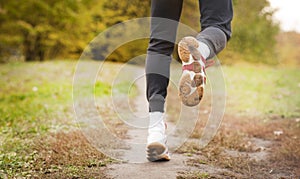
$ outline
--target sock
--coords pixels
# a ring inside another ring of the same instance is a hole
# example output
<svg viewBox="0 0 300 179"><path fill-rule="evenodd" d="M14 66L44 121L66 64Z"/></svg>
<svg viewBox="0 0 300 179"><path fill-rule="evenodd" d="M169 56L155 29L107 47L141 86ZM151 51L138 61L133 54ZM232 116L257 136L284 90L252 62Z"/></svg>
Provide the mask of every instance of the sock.
<svg viewBox="0 0 300 179"><path fill-rule="evenodd" d="M149 129L155 127L155 126L163 121L163 113L161 112L150 112L149 115Z"/></svg>
<svg viewBox="0 0 300 179"><path fill-rule="evenodd" d="M199 47L197 48L200 52L204 58L205 59L207 59L210 55L210 49L209 48L205 43L198 41L199 43Z"/></svg>
<svg viewBox="0 0 300 179"><path fill-rule="evenodd" d="M150 118L149 123L148 134L147 143L149 144L153 142L156 142L165 143L166 138L165 133L165 125L163 119L163 113L161 112L150 112L149 114Z"/></svg>

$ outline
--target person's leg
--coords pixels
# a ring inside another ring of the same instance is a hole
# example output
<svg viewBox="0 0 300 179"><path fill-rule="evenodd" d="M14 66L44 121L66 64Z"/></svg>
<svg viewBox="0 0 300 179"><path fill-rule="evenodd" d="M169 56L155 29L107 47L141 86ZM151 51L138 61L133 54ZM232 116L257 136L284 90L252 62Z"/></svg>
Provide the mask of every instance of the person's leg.
<svg viewBox="0 0 300 179"><path fill-rule="evenodd" d="M198 104L202 98L206 79L205 71L205 67L207 67L207 62L206 60L211 58L217 54L225 48L227 42L231 36L231 22L233 15L232 4L231 0L199 0L201 17L201 32L198 34L197 39L193 37L186 37L181 40L179 44L178 52L183 64L183 72L182 76L180 80L179 89L179 94L182 101L185 105L190 106L194 106Z"/></svg>
<svg viewBox="0 0 300 179"><path fill-rule="evenodd" d="M201 25L201 31L197 37L198 41L205 43L209 48L211 53L208 57L208 59L213 57L225 48L227 42L230 38L232 33L231 30L231 22L233 17L233 13L232 0L199 0L200 9L201 17L200 21Z"/></svg>
<svg viewBox="0 0 300 179"><path fill-rule="evenodd" d="M147 142L148 160L153 161L163 159L168 160L170 159L167 153L165 130L165 125L163 118L165 99L167 95L167 89L169 82L169 77L171 57L174 47L178 23L180 17L182 6L182 0L151 0L151 33L149 45L147 53L146 64L146 75L147 95L147 99L149 103L149 115L150 119L149 124L149 132Z"/></svg>
<svg viewBox="0 0 300 179"><path fill-rule="evenodd" d="M158 111L160 112L164 112L164 106L165 100L167 93L167 88L169 81L169 70L171 59L171 55L174 49L174 45L176 38L177 27L181 12L182 6L182 0L151 0L151 17L155 17L151 19L151 33L146 62L146 70L147 92L147 98L149 102L149 111L152 112ZM166 20L167 19L170 19L170 21ZM167 18L165 19L160 19L162 18Z"/></svg>

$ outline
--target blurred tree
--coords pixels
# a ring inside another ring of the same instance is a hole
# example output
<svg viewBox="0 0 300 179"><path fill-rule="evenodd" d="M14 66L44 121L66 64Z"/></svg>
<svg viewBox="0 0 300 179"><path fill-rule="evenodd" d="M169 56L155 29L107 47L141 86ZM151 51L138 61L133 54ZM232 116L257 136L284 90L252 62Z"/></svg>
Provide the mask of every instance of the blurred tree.
<svg viewBox="0 0 300 179"><path fill-rule="evenodd" d="M115 24L128 20L133 19L131 18L148 17L150 14L150 0L142 0L144 1L138 0L121 1L119 0L104 0L103 7L102 19L106 26L109 27Z"/></svg>
<svg viewBox="0 0 300 179"><path fill-rule="evenodd" d="M278 53L279 63L281 64L293 66L300 66L300 53L299 55L300 47L300 34L292 31L293 32L284 32L280 33L277 37L276 52L277 55Z"/></svg>
<svg viewBox="0 0 300 179"><path fill-rule="evenodd" d="M184 0L183 3L183 7L181 17L181 22L187 25L197 31L200 31L200 20L199 5L199 1L197 0Z"/></svg>
<svg viewBox="0 0 300 179"><path fill-rule="evenodd" d="M106 60L122 62L126 62L132 58L140 55L145 54L148 43L147 44L148 40L144 39L140 39L134 40L135 33L145 33L150 29L145 29L143 23L135 22L130 23L130 27L128 26L115 26L114 29L106 33L106 39L97 39L90 44L91 58L101 60L107 59ZM107 28L112 27L117 24L135 18L144 17L148 17L150 14L150 0L141 1L141 0L120 1L118 0L104 0L100 17L103 23ZM132 41L128 42L124 44L120 44L126 38L131 37ZM105 55L109 52L113 52L111 54Z"/></svg>
<svg viewBox="0 0 300 179"><path fill-rule="evenodd" d="M69 57L73 58L79 56L84 48L92 39L95 35L116 24L134 18L150 16L150 0L141 1L139 0L121 1L117 0L66 0L62 1L58 0L29 0L25 1L17 0L0 0L0 59L9 54L19 55L23 55L26 61L35 60L43 60L46 58ZM250 0L233 0L234 4L233 36L228 45L227 49L220 54L221 60L229 63L238 59L254 62L260 62L274 64L278 61L275 54L276 36L278 32L278 25L273 23L272 18L273 12L269 7L268 0L260 0L256 1ZM144 39L124 44L113 52L108 58L114 61L125 61L137 55L144 54L147 47L147 40ZM181 21L186 24L199 31L200 30L199 17L199 9L197 0L185 0ZM95 59L104 59L100 52L111 50L113 44L119 43L115 37L115 42L111 41L98 41L101 45L101 49L97 48L97 43L94 43L90 52ZM127 34L120 30L114 32L108 35L116 37L123 35L131 35L131 33Z"/></svg>
<svg viewBox="0 0 300 179"><path fill-rule="evenodd" d="M89 9L97 1L89 0L83 0L79 1L67 0L62 1L58 0L29 0L25 1L13 0L12 1L0 0L0 34L1 45L11 49L21 49L26 61L37 60L43 61L46 58L76 54L76 55L80 54L82 50L91 39L93 37L95 29L97 28L93 22L93 17L89 11ZM0 46L2 52L6 50Z"/></svg>
<svg viewBox="0 0 300 179"><path fill-rule="evenodd" d="M234 0L234 9L233 30L233 34L232 38L229 42L227 50L223 51L222 55L226 57L227 61L225 62L232 63L233 58L235 60L243 60L253 62L265 63L270 64L278 64L278 59L275 52L276 38L279 31L279 26L272 21L272 17L274 12L271 8L268 0L260 0L256 1L248 0Z"/></svg>

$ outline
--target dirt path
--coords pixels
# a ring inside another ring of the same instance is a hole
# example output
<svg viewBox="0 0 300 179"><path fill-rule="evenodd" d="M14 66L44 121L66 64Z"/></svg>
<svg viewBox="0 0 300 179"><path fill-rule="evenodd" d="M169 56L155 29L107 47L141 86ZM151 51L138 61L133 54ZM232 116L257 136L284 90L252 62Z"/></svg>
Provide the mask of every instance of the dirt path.
<svg viewBox="0 0 300 179"><path fill-rule="evenodd" d="M128 162L121 162L108 165L105 171L106 178L128 178L132 179L149 178L166 178L170 179L177 178L279 178L283 177L290 178L292 172L287 172L279 168L275 173L275 168L267 161L273 144L271 141L254 137L238 136L238 132L233 135L229 134L219 133L215 138L211 145L203 149L199 147L199 137L190 138L184 143L184 147L176 151L172 145L171 161L167 162L149 162L146 160L145 143L147 135L147 129L143 128L147 124L141 123L141 118L147 117L147 102L145 96L145 78L140 78L135 82L138 89L139 94L134 100L135 118L128 122L127 131L127 138L123 140L131 146L123 149L118 149L122 154L121 158ZM176 122L167 120L168 126L167 134L169 143L177 140L182 142L182 138L179 138L178 132L174 132L179 126L184 125ZM235 131L237 126L234 122L227 122L232 125ZM195 130L201 130L199 126ZM231 127L224 126L230 130ZM229 120L239 120L235 118ZM177 95L172 93L168 95L172 95Z"/></svg>
<svg viewBox="0 0 300 179"><path fill-rule="evenodd" d="M135 81L138 88L138 96L134 100L135 113L136 118L132 119L132 121L126 121L129 123L128 127L126 143L131 144L129 149L122 149L121 153L123 153L122 158L129 160L127 162L108 165L106 175L109 178L128 178L132 179L149 178L176 178L178 172L183 172L197 170L197 167L187 166L186 163L190 157L183 155L175 153L171 154L172 160L168 162L159 162L155 163L147 161L145 152L146 146L145 142L147 137L147 128L144 128L146 124L141 123L142 118L148 115L147 106L147 101L145 97L145 79L146 78L142 77ZM174 124L168 122L168 129L167 133L171 133L175 126ZM176 140L177 136L168 136L174 140ZM130 125L131 123L132 127Z"/></svg>
<svg viewBox="0 0 300 179"><path fill-rule="evenodd" d="M147 106L147 102L145 96L145 78L141 77L135 83L138 88L138 96L134 98L133 104L135 109L134 114L136 117L129 121L127 121L127 138L123 140L131 147L117 150L124 155L120 156L125 162L115 163L108 166L105 174L107 178L128 178L132 179L149 178L166 178L170 179L177 178L206 178L207 174L222 178L224 173L230 176L239 177L243 176L226 169L204 164L197 164L197 160L201 159L201 156L197 155L189 155L188 152L179 150L179 153L174 150L171 154L172 159L168 162L148 162L146 158L146 154L145 150L146 146L147 128L142 128L148 125L143 123L145 120L141 119L148 115ZM240 152L233 150L225 150L223 154L234 157L238 157L241 155L248 155L255 160L263 160L267 157L268 153L265 149L269 147L270 142L257 139L252 141L256 148L261 148L264 150L260 150L254 153ZM167 120L168 127L167 132L169 141L182 141L178 134L175 134L174 129L179 126L174 123ZM199 143L199 139L187 139L186 144L195 144ZM170 95L176 95L175 93Z"/></svg>
<svg viewBox="0 0 300 179"><path fill-rule="evenodd" d="M140 163L136 164L132 163L114 164L109 166L106 174L107 174L108 178L128 178L132 179L149 178L169 178L167 179L176 178L178 173L179 172L183 172L197 170L197 168L196 167L188 166L185 164L187 161L189 157L187 157L183 155L177 154L173 154L172 156L172 160L168 162L163 162L153 163L149 162L145 163Z"/></svg>

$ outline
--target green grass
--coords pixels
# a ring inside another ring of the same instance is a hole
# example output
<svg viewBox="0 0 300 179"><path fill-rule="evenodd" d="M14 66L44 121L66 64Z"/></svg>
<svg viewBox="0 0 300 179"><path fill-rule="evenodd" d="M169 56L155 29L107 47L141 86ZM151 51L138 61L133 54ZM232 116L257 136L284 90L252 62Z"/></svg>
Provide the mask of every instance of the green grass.
<svg viewBox="0 0 300 179"><path fill-rule="evenodd" d="M236 113L245 115L266 116L295 117L300 117L300 71L298 67L292 68L288 68L261 66L247 65L243 65L238 65L230 67L226 66L223 69L224 71L227 90L227 112Z"/></svg>
<svg viewBox="0 0 300 179"><path fill-rule="evenodd" d="M72 99L72 95L70 92L72 88L72 81L68 81L72 76L72 67L67 67L71 63L67 62L49 62L45 63L16 63L1 65L0 68L1 77L0 84L1 88L0 93L0 127L1 135L4 139L4 143L3 145L3 138L1 141L3 150L11 149L18 146L13 143L5 141L16 138L21 140L29 138L39 133L42 133L48 130L50 121L57 116L55 112L59 110L63 112L69 109L68 105ZM64 69L65 65L67 69L58 76L56 72Z"/></svg>
<svg viewBox="0 0 300 179"><path fill-rule="evenodd" d="M11 176L19 175L26 176L23 172L24 166L28 165L35 160L32 148L33 141L36 137L45 135L50 131L54 130L63 123L67 123L68 126L74 125L74 116L72 104L72 86L74 71L75 71L76 61L50 61L41 63L36 62L26 63L9 63L0 65L0 154L0 179L3 172ZM111 93L111 85L108 80L99 81L99 78L95 84L95 96L100 98L107 96ZM117 84L114 88L120 93L125 93L128 82ZM109 68L117 68L121 64L116 64L108 63ZM86 62L89 63L101 63L99 62Z"/></svg>

